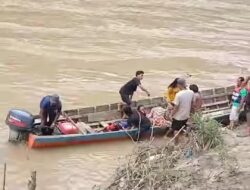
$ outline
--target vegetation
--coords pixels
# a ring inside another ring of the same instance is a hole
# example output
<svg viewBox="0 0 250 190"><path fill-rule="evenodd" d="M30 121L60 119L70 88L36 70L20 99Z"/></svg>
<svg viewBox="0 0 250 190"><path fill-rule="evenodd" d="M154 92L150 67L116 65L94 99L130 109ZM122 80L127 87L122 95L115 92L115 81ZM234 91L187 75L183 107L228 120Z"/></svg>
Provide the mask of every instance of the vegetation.
<svg viewBox="0 0 250 190"><path fill-rule="evenodd" d="M220 124L214 120L203 118L200 114L196 114L192 117L194 125L184 143L182 143L178 146L174 146L170 142L160 147L156 147L151 142L138 144L138 146L133 153L126 158L126 163L118 168L112 182L104 189L109 190L129 190L174 189L224 189L223 184L226 183L230 184L233 180L230 178L237 173L236 168L237 164L231 164L228 168L226 160L229 160L229 156L226 153L220 128ZM218 150L214 151L206 152L211 149ZM218 182L216 187L214 181ZM235 161L236 160L230 160L230 162Z"/></svg>

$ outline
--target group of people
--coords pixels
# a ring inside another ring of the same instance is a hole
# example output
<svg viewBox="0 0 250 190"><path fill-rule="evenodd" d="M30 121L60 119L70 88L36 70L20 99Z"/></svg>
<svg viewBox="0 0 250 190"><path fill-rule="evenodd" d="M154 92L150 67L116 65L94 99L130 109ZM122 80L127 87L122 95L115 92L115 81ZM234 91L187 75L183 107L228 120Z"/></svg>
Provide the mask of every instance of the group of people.
<svg viewBox="0 0 250 190"><path fill-rule="evenodd" d="M190 85L188 90L185 79L181 78L177 78L169 85L165 94L167 109L163 104L153 108L149 111L146 110L142 104L138 106L137 110L132 111L131 107L132 99L134 93L138 87L145 91L148 96L151 94L142 86L141 81L143 79L144 71L137 71L135 77L120 88L120 93L122 101L126 104L123 109L124 114L128 119L128 127L135 127L139 128L144 132L152 126L169 127L167 134L168 135L171 133L178 131L187 124L187 122L190 117L191 112L197 112L201 111L202 103L202 98L197 85L195 84Z"/></svg>
<svg viewBox="0 0 250 190"><path fill-rule="evenodd" d="M135 77L122 86L119 92L122 100L125 104L122 109L126 122L122 124L122 128L128 128L135 127L140 128L139 133L146 131L152 126L169 127L168 134L178 131L186 125L190 117L190 114L196 112L200 112L202 108L202 97L196 84L191 84L188 89L185 79L181 78L176 78L168 87L165 94L166 103L160 104L156 107L149 109L140 104L136 110L132 110L131 106L132 102L132 97L138 86L142 90L150 97L150 94L148 90L142 86L141 82L143 78L144 72L142 71L136 71ZM244 77L239 77L235 88L232 95L232 106L230 116L230 123L229 127L232 129L237 125L239 118L239 114L243 108L245 109L248 126L248 135L250 135L250 89L248 86L248 82L250 81L250 77L244 79ZM54 125L62 112L62 104L58 95L54 94L54 95L44 97L40 103L40 109L41 125L47 127L44 133L52 133Z"/></svg>

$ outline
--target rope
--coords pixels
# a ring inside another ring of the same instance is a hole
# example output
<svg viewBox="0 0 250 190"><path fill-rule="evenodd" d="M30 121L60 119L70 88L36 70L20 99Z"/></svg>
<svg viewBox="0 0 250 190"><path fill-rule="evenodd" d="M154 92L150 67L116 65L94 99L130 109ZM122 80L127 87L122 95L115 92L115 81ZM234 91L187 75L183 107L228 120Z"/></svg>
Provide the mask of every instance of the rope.
<svg viewBox="0 0 250 190"><path fill-rule="evenodd" d="M139 117L139 120L138 133L136 141L138 141L140 136L141 123L142 119L141 114L136 110L137 113ZM129 134L125 128L121 126L122 128L125 132L131 139L133 143L136 143L133 137ZM154 123L151 128L151 133L150 138L151 142L153 140L152 136L153 138L153 129Z"/></svg>
<svg viewBox="0 0 250 190"><path fill-rule="evenodd" d="M139 124L138 128L139 126L138 131L137 142L139 139L140 135L141 121L142 117L141 119L141 115L138 111L137 109L136 111L139 117Z"/></svg>

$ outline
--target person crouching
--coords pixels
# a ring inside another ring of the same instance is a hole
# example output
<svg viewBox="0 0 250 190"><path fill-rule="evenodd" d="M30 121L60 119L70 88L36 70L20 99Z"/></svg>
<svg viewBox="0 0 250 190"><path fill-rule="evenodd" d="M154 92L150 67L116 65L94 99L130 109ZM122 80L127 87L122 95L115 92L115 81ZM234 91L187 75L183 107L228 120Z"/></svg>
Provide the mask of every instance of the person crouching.
<svg viewBox="0 0 250 190"><path fill-rule="evenodd" d="M129 128L138 128L138 133L136 137L136 139L137 141L141 139L142 135L146 132L151 128L151 123L149 119L144 115L146 114L141 113L138 111L137 110L133 111L132 110L130 106L125 106L123 109L124 114L128 117L127 124Z"/></svg>

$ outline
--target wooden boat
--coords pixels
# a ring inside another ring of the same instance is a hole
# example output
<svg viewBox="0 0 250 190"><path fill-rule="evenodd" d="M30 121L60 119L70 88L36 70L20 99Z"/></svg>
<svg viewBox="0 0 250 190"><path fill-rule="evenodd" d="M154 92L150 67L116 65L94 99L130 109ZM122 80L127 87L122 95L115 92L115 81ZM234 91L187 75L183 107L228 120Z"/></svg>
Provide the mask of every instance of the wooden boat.
<svg viewBox="0 0 250 190"><path fill-rule="evenodd" d="M79 124L83 122L89 127L88 134L77 134L59 135L43 136L37 135L32 132L28 134L28 144L29 148L37 148L56 147L81 144L97 143L118 140L123 140L131 138L136 138L139 129L123 130L108 132L92 132L92 130L99 131L103 130L103 122L106 122L114 120L119 119L121 115L119 111L119 103L115 103L111 104L97 106L93 107L86 107L78 109L66 110L65 111L70 118L75 122ZM211 117L215 119L220 122L224 123L228 122L228 116L230 112L230 97L234 86L229 86L231 87L210 89L201 91L203 98L204 103L203 108L203 115L207 117ZM157 106L165 101L163 97L158 97L154 98L146 99L134 101L132 106L135 107L138 105L143 105L147 107L153 107ZM158 135L163 134L165 129L156 126L152 128L152 130L154 135ZM35 120L35 124L39 124L39 118Z"/></svg>

